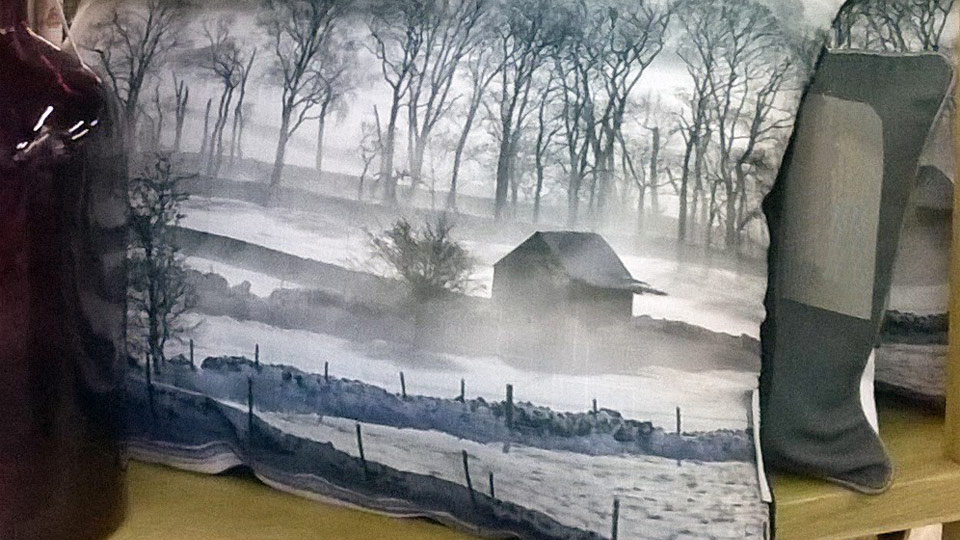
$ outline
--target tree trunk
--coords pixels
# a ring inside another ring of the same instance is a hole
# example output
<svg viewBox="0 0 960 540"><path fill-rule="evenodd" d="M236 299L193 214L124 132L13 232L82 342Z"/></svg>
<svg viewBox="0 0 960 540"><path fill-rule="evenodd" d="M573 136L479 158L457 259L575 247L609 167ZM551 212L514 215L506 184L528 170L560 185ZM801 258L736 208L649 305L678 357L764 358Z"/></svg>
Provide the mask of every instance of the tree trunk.
<svg viewBox="0 0 960 540"><path fill-rule="evenodd" d="M511 171L511 179L510 200L511 218L515 219L517 215L518 194L519 182L513 173Z"/></svg>
<svg viewBox="0 0 960 540"><path fill-rule="evenodd" d="M460 168L462 164L462 158L471 129L481 102L476 96L482 96L482 92L476 89L474 89L475 95L471 103L455 148L453 168L451 178L451 182L446 204L448 210L456 211L457 207L457 201L456 201Z"/></svg>
<svg viewBox="0 0 960 540"><path fill-rule="evenodd" d="M581 179L577 170L575 162L571 166L568 178L568 185L569 183L568 193L567 226L572 228L576 226L579 218L579 192L581 185Z"/></svg>
<svg viewBox="0 0 960 540"><path fill-rule="evenodd" d="M174 145L173 149L175 153L179 153L181 149L183 124L184 122L184 117L178 116L176 120Z"/></svg>
<svg viewBox="0 0 960 540"><path fill-rule="evenodd" d="M212 103L212 98L208 98L205 109L204 126L200 151L199 151L201 163L200 164L202 167L202 162L206 153L209 131L209 120Z"/></svg>
<svg viewBox="0 0 960 540"><path fill-rule="evenodd" d="M609 206L608 202L610 197L613 183L614 169L614 128L606 128L606 141L602 146L598 145L599 152L597 156L596 165L597 168L596 175L598 179L598 190L595 210L594 229L598 229L604 227L608 218Z"/></svg>
<svg viewBox="0 0 960 540"><path fill-rule="evenodd" d="M687 142L685 150L681 176L679 198L678 227L678 242L685 242L687 234L687 205L690 162L691 156L693 152L693 147L696 143L696 135L690 134L690 140Z"/></svg>
<svg viewBox="0 0 960 540"><path fill-rule="evenodd" d="M539 223L540 217L542 191L544 180L544 174L545 166L543 162L542 147L542 128L538 138L537 149L535 156L536 188L535 186L533 213L533 224Z"/></svg>
<svg viewBox="0 0 960 540"><path fill-rule="evenodd" d="M544 178L544 171L542 165L538 165L537 170L537 179L534 199L533 214L533 223L538 224L540 220L541 202L542 190Z"/></svg>
<svg viewBox="0 0 960 540"><path fill-rule="evenodd" d="M381 177L384 182L383 202L388 205L393 206L397 205L397 179L394 173L393 168L395 149L395 139L397 122L400 106L400 94L395 89L383 146L383 155L381 161Z"/></svg>
<svg viewBox="0 0 960 540"><path fill-rule="evenodd" d="M183 128L184 126L186 111L185 110L178 110L175 120L175 131L174 146L173 148L175 153L179 153L181 149ZM184 100L181 106L185 108L186 106L186 100Z"/></svg>
<svg viewBox="0 0 960 540"><path fill-rule="evenodd" d="M237 160L242 162L244 158L243 143L243 135L245 130L246 120L246 114L241 111L239 121L237 136Z"/></svg>
<svg viewBox="0 0 960 540"><path fill-rule="evenodd" d="M495 201L494 216L496 221L501 221L503 217L503 211L506 205L509 186L509 165L511 146L511 139L512 133L509 121L504 123L498 157L496 176L495 193Z"/></svg>
<svg viewBox="0 0 960 540"><path fill-rule="evenodd" d="M454 159L451 177L451 181L446 202L446 209L456 212L457 208L457 195L459 172L462 162L462 156L464 151L467 138L470 128L471 117L468 117L467 123L458 140L454 155Z"/></svg>
<svg viewBox="0 0 960 540"><path fill-rule="evenodd" d="M716 198L717 182L712 182L710 196L708 217L705 228L706 242L707 247L710 247L712 243L713 224L715 220L717 207L716 202Z"/></svg>
<svg viewBox="0 0 960 540"><path fill-rule="evenodd" d="M508 174L510 189L510 213L511 219L516 219L517 215L518 195L518 191L521 179L516 172L517 158L519 147L519 131L514 131L510 147L508 166Z"/></svg>
<svg viewBox="0 0 960 540"><path fill-rule="evenodd" d="M726 193L726 212L725 235L725 246L728 250L734 248L736 244L736 197L732 180L728 178L725 183Z"/></svg>
<svg viewBox="0 0 960 540"><path fill-rule="evenodd" d="M637 216L637 230L638 236L642 238L645 228L645 196L646 186L640 185L638 189Z"/></svg>
<svg viewBox="0 0 960 540"><path fill-rule="evenodd" d="M223 109L222 118L219 119L216 135L216 150L214 164L211 176L217 177L221 168L224 152L224 147L223 136L226 125L229 118L230 106L232 102L233 93L233 89L230 89L227 94Z"/></svg>
<svg viewBox="0 0 960 540"><path fill-rule="evenodd" d="M742 236L741 225L744 221L747 207L747 199L746 174L743 163L738 163L736 171L738 180L738 200L736 218L734 225L736 235L735 240L736 247L739 247L742 241Z"/></svg>
<svg viewBox="0 0 960 540"><path fill-rule="evenodd" d="M325 110L321 110L320 116L318 119L318 128L317 143L315 161L315 169L319 180L323 180L323 164L325 125Z"/></svg>
<svg viewBox="0 0 960 540"><path fill-rule="evenodd" d="M177 82L175 77L175 98L176 102L175 111L175 132L173 149L175 153L179 153L181 149L183 127L185 120L189 98L189 88L185 85L184 81Z"/></svg>
<svg viewBox="0 0 960 540"><path fill-rule="evenodd" d="M232 169L234 165L236 156L238 140L237 139L239 127L240 111L239 112L240 105L239 102L237 106L234 110L232 117L232 121L230 142L229 155L228 168Z"/></svg>
<svg viewBox="0 0 960 540"><path fill-rule="evenodd" d="M409 198L411 201L414 197L417 189L423 182L422 173L426 147L425 138L415 138L413 148L409 158L411 184L409 192Z"/></svg>
<svg viewBox="0 0 960 540"><path fill-rule="evenodd" d="M273 167L270 180L270 195L271 203L276 201L279 194L285 160L285 156L286 148L289 138L290 111L285 110L282 115L280 129Z"/></svg>
<svg viewBox="0 0 960 540"><path fill-rule="evenodd" d="M226 100L226 92L222 93L218 104L217 115L213 127L210 140L207 149L207 157L206 174L209 176L213 176L214 161L217 150L217 139L220 128L220 125L224 115L224 108Z"/></svg>
<svg viewBox="0 0 960 540"><path fill-rule="evenodd" d="M606 151L605 158L606 163L603 174L604 178L604 182L601 186L601 202L599 210L598 219L599 227L606 227L610 220L611 208L610 201L615 189L615 161L613 140L611 134L611 141Z"/></svg>
<svg viewBox="0 0 960 540"><path fill-rule="evenodd" d="M234 114L231 137L230 157L229 164L230 168L234 168L235 160L243 160L242 141L242 137L245 120L242 108L242 95L234 110Z"/></svg>
<svg viewBox="0 0 960 540"><path fill-rule="evenodd" d="M658 164L660 148L660 128L655 126L652 130L652 137L651 158L649 170L649 179L648 184L650 188L650 194L651 212L655 220L659 213L659 206L658 191L659 189L658 176L659 169Z"/></svg>

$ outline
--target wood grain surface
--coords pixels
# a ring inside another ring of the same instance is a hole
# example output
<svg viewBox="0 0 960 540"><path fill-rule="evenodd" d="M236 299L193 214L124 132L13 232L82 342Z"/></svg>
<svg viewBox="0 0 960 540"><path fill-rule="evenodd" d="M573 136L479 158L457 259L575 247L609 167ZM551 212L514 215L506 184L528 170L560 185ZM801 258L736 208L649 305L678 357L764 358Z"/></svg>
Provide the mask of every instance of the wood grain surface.
<svg viewBox="0 0 960 540"><path fill-rule="evenodd" d="M278 491L257 481L252 476L224 475L213 476L182 471L159 465L131 462L128 472L129 505L126 519L120 529L108 540L302 540L332 539L341 540L396 539L406 538L421 540L468 540L474 537L426 520L392 518L334 505L319 503Z"/></svg>

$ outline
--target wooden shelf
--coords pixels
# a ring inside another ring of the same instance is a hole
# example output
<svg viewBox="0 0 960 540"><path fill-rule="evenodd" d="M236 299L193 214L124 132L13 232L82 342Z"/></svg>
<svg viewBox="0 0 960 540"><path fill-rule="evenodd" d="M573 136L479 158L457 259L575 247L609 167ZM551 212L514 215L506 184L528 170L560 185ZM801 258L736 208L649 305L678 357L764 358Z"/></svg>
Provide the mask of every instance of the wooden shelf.
<svg viewBox="0 0 960 540"><path fill-rule="evenodd" d="M774 521L778 540L842 540L904 530L920 526L946 522L960 521L960 465L945 457L944 420L942 415L906 408L902 406L883 406L880 411L881 435L888 447L895 465L895 481L889 492L876 496L861 495L823 481L791 476L776 476L771 480L776 504Z"/></svg>
<svg viewBox="0 0 960 540"><path fill-rule="evenodd" d="M158 465L131 462L128 472L129 505L125 521L109 540L313 540L319 538L335 538L339 540L366 540L374 538L404 538L430 540L468 540L472 537L425 520L391 518L331 504L321 504L273 489L248 476L228 475L213 476L182 471Z"/></svg>

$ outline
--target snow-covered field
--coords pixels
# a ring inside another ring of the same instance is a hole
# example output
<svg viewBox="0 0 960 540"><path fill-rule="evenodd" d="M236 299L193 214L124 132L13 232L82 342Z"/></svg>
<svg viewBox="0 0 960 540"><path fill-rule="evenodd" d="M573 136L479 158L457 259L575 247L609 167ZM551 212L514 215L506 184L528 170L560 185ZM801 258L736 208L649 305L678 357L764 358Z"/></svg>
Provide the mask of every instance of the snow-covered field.
<svg viewBox="0 0 960 540"><path fill-rule="evenodd" d="M476 443L439 432L363 424L365 458L400 470L429 475L465 485L461 451L468 451L474 489L488 493L488 473L494 472L497 497L547 514L563 524L610 535L613 497L620 498L620 538L645 539L763 538L767 509L761 500L755 464L740 462L700 463L645 456L593 456L514 445ZM671 430L679 406L685 432L747 428L750 392L757 387L756 373L715 370L691 372L660 366L640 365L633 374L569 375L522 370L494 356L474 357L417 352L383 342L359 343L315 332L281 329L262 323L190 313L185 321L195 342L197 357L252 354L258 344L261 362L289 365L311 373L322 373L327 361L332 376L359 380L400 393L399 371L404 373L407 393L443 397L457 396L461 379L465 379L467 396L503 401L506 383L513 384L515 401L528 401L560 411L586 411L597 398L599 406L620 411L627 418L649 421ZM715 331L756 336L763 316L761 303L765 285L761 277L654 257L620 255L633 276L667 292L668 296L637 296L633 313L687 322ZM363 230L320 214L268 208L232 200L194 198L187 204L184 226L258 244L298 256L355 269L371 269ZM332 444L336 449L357 456L355 421L315 415L259 412L263 419L286 433ZM218 272L233 286L247 280L254 295L267 296L276 288L299 286L273 276L193 256L187 262L197 270ZM515 247L507 244L466 240L465 245L478 262L474 295L490 295L494 263ZM169 343L168 354L186 352L185 344Z"/></svg>
<svg viewBox="0 0 960 540"><path fill-rule="evenodd" d="M502 444L482 444L457 438L440 432L393 428L379 425L362 424L365 459L401 470L427 475L466 485L461 452L467 450L473 488L489 494L488 473L493 472L496 497L548 514L564 525L590 530L605 536L610 532L613 498L621 500L619 524L620 537L632 539L729 539L762 538L767 512L760 498L756 469L753 464L738 462L716 463L678 462L664 458L635 456L594 456L545 450L514 445L507 453ZM261 418L287 433L321 442L330 442L338 450L358 456L354 421L314 415L260 413Z"/></svg>
<svg viewBox="0 0 960 540"><path fill-rule="evenodd" d="M622 260L633 276L667 292L667 296L645 295L634 297L634 314L687 322L715 331L737 335L744 334L757 337L764 314L762 302L766 280L760 276L689 263L681 263L661 258L621 255ZM351 228L332 222L317 214L286 209L268 209L253 204L223 199L193 198L186 205L183 226L251 242L302 257L353 268L365 267L369 257L363 232L359 226ZM477 261L473 294L489 297L493 279L493 264L515 247L507 244L464 241L466 246ZM266 282L252 283L258 291L271 286Z"/></svg>
<svg viewBox="0 0 960 540"><path fill-rule="evenodd" d="M505 384L514 384L515 400L526 401L564 411L583 411L589 409L593 398L598 399L598 405L619 411L629 418L651 421L660 426L674 426L676 406L681 407L684 430L744 429L747 425L747 394L756 387L756 376L750 373L727 371L686 372L665 367L647 366L635 375L566 375L527 371L515 368L496 357L471 357L416 353L390 348L362 347L347 340L308 331L279 329L262 323L188 314L187 325L202 322L190 335L195 341L197 360L207 356L242 355L252 358L255 345L259 344L261 362L290 365L311 373L322 373L326 361L333 376L355 379L399 392L399 371L404 371L407 393L443 397L458 396L460 379L465 379L467 397L479 396L489 400L504 400ZM186 345L170 342L168 354L185 353Z"/></svg>

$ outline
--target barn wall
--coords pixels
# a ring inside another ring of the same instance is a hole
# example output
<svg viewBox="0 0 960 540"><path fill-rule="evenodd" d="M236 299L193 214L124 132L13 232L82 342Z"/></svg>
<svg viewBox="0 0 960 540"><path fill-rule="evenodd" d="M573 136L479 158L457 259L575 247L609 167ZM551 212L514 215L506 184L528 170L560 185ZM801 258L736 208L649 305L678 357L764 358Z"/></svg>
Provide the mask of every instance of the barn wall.
<svg viewBox="0 0 960 540"><path fill-rule="evenodd" d="M515 251L495 265L492 293L492 297L497 306L510 314L527 318L538 318L545 313L562 309L566 301L569 280L549 254L537 249Z"/></svg>
<svg viewBox="0 0 960 540"><path fill-rule="evenodd" d="M575 284L570 287L569 299L569 308L583 324L605 324L611 321L629 321L632 316L632 307L633 293L628 291L590 287L582 284Z"/></svg>

